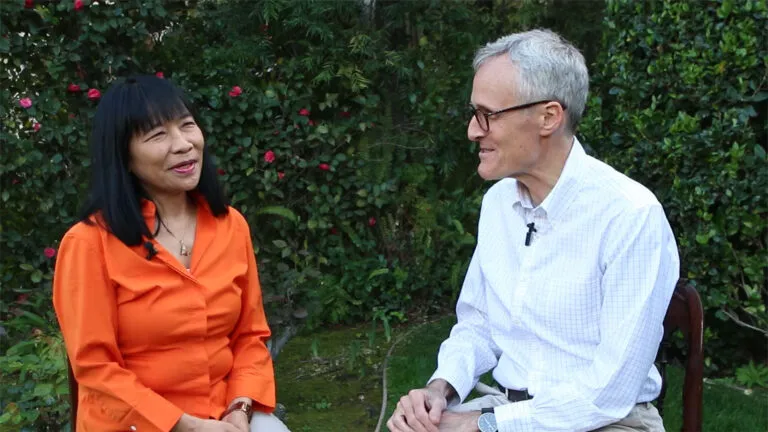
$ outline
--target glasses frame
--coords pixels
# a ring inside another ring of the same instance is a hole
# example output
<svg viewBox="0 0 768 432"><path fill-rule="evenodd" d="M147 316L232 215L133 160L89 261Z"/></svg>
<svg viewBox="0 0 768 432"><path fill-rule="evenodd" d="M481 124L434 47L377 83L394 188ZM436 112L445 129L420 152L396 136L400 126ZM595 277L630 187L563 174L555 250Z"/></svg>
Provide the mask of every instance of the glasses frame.
<svg viewBox="0 0 768 432"><path fill-rule="evenodd" d="M470 110L477 121L479 127L485 132L490 132L490 117L504 113L523 109L544 103L556 102L561 105L562 109L566 111L566 105L559 101L549 99L551 100L543 100L517 105L487 113L472 105L469 105Z"/></svg>

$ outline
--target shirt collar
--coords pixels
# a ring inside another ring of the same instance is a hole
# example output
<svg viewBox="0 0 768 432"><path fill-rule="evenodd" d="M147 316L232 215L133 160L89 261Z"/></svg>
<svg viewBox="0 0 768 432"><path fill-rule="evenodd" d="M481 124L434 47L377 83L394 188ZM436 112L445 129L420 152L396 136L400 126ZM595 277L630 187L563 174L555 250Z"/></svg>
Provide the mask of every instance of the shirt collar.
<svg viewBox="0 0 768 432"><path fill-rule="evenodd" d="M551 222L560 217L570 204L575 196L581 176L580 172L588 156L577 138L574 135L572 147L562 171L554 187L550 192L545 199L537 208L541 208L547 215L547 219ZM513 202L513 206L522 210L529 209L534 209L529 193L525 187L519 182L515 181L513 189L515 198Z"/></svg>
<svg viewBox="0 0 768 432"><path fill-rule="evenodd" d="M581 171L588 157L583 147L576 137L574 136L572 147L563 169L554 187L540 205L547 214L549 221L555 221L564 214L577 194L581 178Z"/></svg>

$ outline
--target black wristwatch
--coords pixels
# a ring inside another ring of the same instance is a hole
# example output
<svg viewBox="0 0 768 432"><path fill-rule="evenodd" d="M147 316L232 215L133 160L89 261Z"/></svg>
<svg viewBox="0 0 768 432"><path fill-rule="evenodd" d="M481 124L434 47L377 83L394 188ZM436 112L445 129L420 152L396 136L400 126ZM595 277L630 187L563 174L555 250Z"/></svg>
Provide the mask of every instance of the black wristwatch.
<svg viewBox="0 0 768 432"><path fill-rule="evenodd" d="M483 408L481 411L481 415L478 419L478 428L480 432L498 432L496 420L494 410L493 408Z"/></svg>

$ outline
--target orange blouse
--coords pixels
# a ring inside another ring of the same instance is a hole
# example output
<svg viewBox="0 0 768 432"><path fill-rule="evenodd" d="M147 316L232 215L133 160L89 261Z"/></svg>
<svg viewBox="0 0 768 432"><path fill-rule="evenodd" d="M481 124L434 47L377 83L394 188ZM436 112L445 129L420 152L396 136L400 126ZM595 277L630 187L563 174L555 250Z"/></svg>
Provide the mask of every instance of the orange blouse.
<svg viewBox="0 0 768 432"><path fill-rule="evenodd" d="M199 201L196 233L189 271L170 253L152 239L157 255L148 260L145 245L128 247L100 226L78 223L67 232L62 240L54 274L53 301L75 377L79 384L78 431L170 431L183 413L202 418L218 418L233 398L250 396L256 410L271 412L275 405L275 387L272 361L265 343L270 334L264 313L255 257L247 223L240 213L230 207L228 215L216 219L204 201ZM141 205L147 226L154 226L156 207L146 199Z"/></svg>

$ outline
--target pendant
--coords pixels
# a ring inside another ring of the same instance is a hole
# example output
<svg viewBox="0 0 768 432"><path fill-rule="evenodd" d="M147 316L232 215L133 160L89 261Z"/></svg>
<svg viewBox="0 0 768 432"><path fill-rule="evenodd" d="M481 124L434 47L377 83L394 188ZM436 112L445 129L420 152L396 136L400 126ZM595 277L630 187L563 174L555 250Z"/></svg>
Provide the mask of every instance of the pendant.
<svg viewBox="0 0 768 432"><path fill-rule="evenodd" d="M179 252L181 256L185 256L185 257L190 255L190 251L184 243L183 241L179 241L180 245L180 252Z"/></svg>

